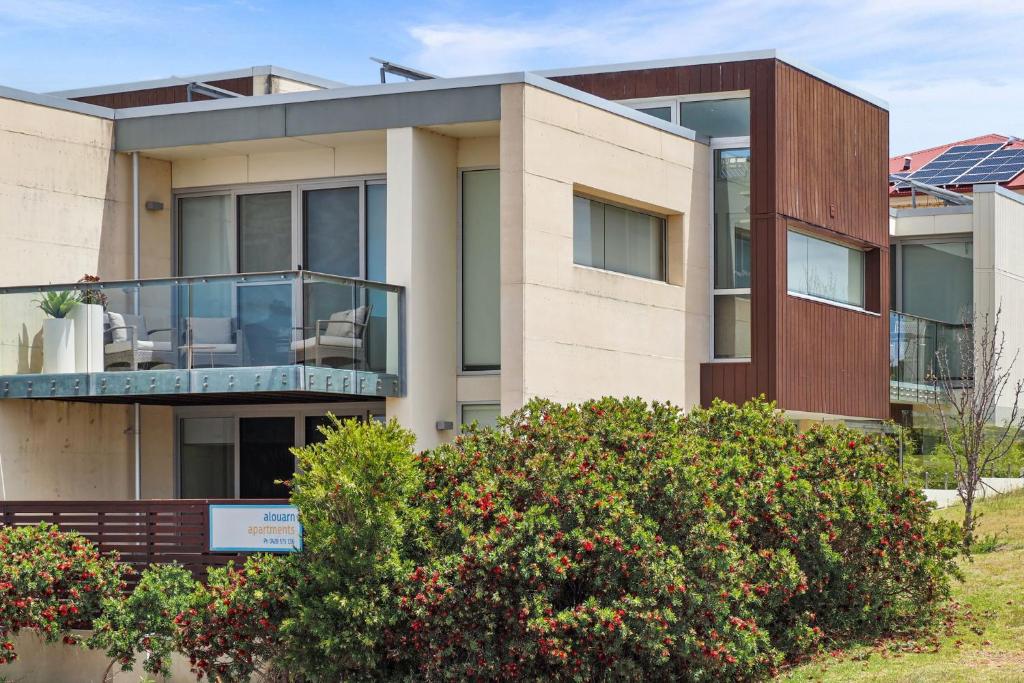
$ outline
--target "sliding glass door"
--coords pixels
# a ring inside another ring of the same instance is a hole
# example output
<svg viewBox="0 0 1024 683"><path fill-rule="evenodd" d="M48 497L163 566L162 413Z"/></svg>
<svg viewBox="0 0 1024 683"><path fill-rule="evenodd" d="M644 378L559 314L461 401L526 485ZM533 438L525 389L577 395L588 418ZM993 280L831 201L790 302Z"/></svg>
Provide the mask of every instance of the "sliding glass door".
<svg viewBox="0 0 1024 683"><path fill-rule="evenodd" d="M244 273L272 272L292 269L292 231L291 192L276 192L239 195L237 199L239 256L238 261L238 271Z"/></svg>

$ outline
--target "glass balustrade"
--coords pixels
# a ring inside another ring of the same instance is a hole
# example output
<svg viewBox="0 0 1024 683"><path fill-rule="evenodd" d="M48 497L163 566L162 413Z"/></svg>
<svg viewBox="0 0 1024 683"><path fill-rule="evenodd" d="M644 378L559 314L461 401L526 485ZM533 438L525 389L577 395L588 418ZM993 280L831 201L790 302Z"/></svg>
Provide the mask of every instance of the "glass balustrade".
<svg viewBox="0 0 1024 683"><path fill-rule="evenodd" d="M401 287L304 271L4 288L0 288L0 397L11 397L11 381L18 392L54 396L70 390L67 379L73 377L78 395L92 395L126 385L138 394L143 384L158 392L185 393L198 390L197 381L231 391L284 389L398 395L403 382L402 345L403 291ZM32 385L17 381L37 376Z"/></svg>
<svg viewBox="0 0 1024 683"><path fill-rule="evenodd" d="M890 311L890 399L916 402L928 402L935 394L935 384L938 379L960 382L970 382L970 367L964 367L961 351L961 341L965 335L972 335L971 326L941 322L897 312ZM940 358L944 359L944 368L940 363Z"/></svg>

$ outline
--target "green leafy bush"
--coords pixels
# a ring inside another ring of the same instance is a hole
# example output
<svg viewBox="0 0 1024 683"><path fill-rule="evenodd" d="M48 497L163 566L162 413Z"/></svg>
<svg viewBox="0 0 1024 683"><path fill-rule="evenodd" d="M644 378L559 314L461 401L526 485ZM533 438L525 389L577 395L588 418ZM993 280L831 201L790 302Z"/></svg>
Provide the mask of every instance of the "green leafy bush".
<svg viewBox="0 0 1024 683"><path fill-rule="evenodd" d="M32 630L48 642L77 643L70 630L89 624L99 613L104 600L116 597L125 586L124 578L130 570L113 556L101 556L93 544L79 534L59 531L54 525L42 524L36 526L0 527L0 650L0 664L6 664L18 657L11 638L23 630Z"/></svg>
<svg viewBox="0 0 1024 683"><path fill-rule="evenodd" d="M204 676L210 681L247 681L255 674L272 670L279 658L281 643L279 627L286 613L284 597L289 588L287 584L289 572L284 559L278 556L255 555L248 557L242 569L231 566L209 569L206 585L198 583L189 599L191 606L174 617L176 649L189 659L192 670L199 678Z"/></svg>
<svg viewBox="0 0 1024 683"><path fill-rule="evenodd" d="M292 609L282 628L287 644L287 668L314 680L396 679L403 665L388 656L389 637L401 618L392 587L413 569L413 558L422 556L418 509L410 504L421 488L422 476L412 449L415 438L395 422L358 424L355 420L338 421L335 417L322 442L295 450L298 464L291 501L299 507L304 533L304 552L288 559L302 575L288 599Z"/></svg>
<svg viewBox="0 0 1024 683"><path fill-rule="evenodd" d="M129 594L104 597L102 604L102 612L93 624L94 633L87 642L89 648L103 650L112 661L111 668L117 663L123 671L131 671L137 654L146 655L143 664L144 671L157 675L170 675L170 656L175 650L176 625L174 618L180 613L189 609L197 585L190 572L179 565L152 565L143 571L139 582Z"/></svg>
<svg viewBox="0 0 1024 683"><path fill-rule="evenodd" d="M36 302L38 306L43 313L53 318L64 318L76 306L81 302L81 296L77 291L69 290L64 291L53 291L47 292Z"/></svg>
<svg viewBox="0 0 1024 683"><path fill-rule="evenodd" d="M956 553L955 528L929 521L929 505L901 481L885 442L839 427L817 428L805 437L763 401L737 407L722 403L686 414L668 405L604 399L566 407L539 399L502 421L499 430L472 430L454 443L421 455L426 480L413 505L425 511L434 549L398 586L408 627L399 637L395 656L411 654L421 675L431 678L594 680L598 678L710 680L764 678L783 662L811 651L822 638L881 632L930 622L936 605L946 596Z"/></svg>

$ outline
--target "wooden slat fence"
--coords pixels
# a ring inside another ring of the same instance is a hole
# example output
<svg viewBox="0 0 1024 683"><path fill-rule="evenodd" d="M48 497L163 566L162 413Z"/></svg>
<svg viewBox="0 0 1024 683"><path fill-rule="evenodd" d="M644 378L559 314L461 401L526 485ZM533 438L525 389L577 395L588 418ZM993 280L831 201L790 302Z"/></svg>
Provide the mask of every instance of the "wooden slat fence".
<svg viewBox="0 0 1024 683"><path fill-rule="evenodd" d="M205 578L206 568L244 560L246 553L210 553L209 548L209 504L285 504L288 500L278 499L240 500L197 499L112 501L0 501L0 523L6 526L36 525L41 522L53 523L63 530L76 531L95 543L103 553L117 551L123 561L140 570L148 565L177 562L189 570L199 579Z"/></svg>

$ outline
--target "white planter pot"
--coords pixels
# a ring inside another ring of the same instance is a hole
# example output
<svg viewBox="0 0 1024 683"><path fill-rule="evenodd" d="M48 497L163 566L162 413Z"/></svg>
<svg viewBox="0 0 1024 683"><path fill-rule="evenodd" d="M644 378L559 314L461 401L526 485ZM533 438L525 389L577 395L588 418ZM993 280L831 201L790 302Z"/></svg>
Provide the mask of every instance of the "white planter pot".
<svg viewBox="0 0 1024 683"><path fill-rule="evenodd" d="M74 330L75 372L103 372L103 321L104 311L102 306L97 304L78 304L72 308L68 316L73 322Z"/></svg>
<svg viewBox="0 0 1024 683"><path fill-rule="evenodd" d="M50 318L43 321L43 356L42 373L71 373L75 371L75 347L74 324L72 320L67 318Z"/></svg>

